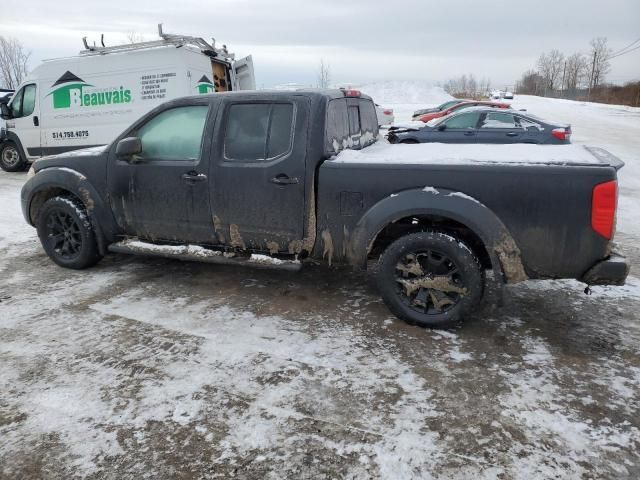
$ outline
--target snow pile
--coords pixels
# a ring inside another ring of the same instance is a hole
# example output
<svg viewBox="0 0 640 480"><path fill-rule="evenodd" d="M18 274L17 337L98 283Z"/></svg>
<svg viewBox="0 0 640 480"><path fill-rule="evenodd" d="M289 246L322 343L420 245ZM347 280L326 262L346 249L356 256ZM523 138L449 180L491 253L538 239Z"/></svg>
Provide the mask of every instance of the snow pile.
<svg viewBox="0 0 640 480"><path fill-rule="evenodd" d="M432 105L438 105L453 98L440 87L434 86L425 82L411 81L386 81L366 84L359 86L353 85L364 93L372 97L376 103L383 105L394 104L415 104L427 106Z"/></svg>
<svg viewBox="0 0 640 480"><path fill-rule="evenodd" d="M385 142L380 142L361 150L344 150L331 161L342 163L373 163L418 164L445 164L498 163L521 164L600 164L601 162L586 147L579 145L561 145L499 144L495 145L483 144L451 144L433 143L398 145L392 145Z"/></svg>

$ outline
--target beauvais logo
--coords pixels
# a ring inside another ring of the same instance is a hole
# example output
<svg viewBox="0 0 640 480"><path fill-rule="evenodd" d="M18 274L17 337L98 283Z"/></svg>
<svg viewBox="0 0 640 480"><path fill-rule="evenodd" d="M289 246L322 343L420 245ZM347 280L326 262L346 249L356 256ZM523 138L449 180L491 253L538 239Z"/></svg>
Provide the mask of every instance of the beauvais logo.
<svg viewBox="0 0 640 480"><path fill-rule="evenodd" d="M215 87L213 83L205 76L207 75L203 75L196 85L199 94L205 94L213 92L215 92Z"/></svg>
<svg viewBox="0 0 640 480"><path fill-rule="evenodd" d="M131 102L131 90L121 87L101 88L97 88L87 83L69 71L66 71L52 86L52 90L49 94L53 99L53 106L55 109L88 107L129 103Z"/></svg>

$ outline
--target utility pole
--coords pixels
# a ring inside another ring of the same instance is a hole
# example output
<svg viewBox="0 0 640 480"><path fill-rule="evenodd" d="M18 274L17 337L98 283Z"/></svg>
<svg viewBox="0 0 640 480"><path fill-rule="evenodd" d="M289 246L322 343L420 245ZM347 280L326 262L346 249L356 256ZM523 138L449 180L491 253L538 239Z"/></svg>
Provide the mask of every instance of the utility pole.
<svg viewBox="0 0 640 480"><path fill-rule="evenodd" d="M564 61L563 72L561 88L561 98L564 98L565 77L566 71L566 66L567 62L566 60Z"/></svg>
<svg viewBox="0 0 640 480"><path fill-rule="evenodd" d="M590 100L590 96L592 88L596 85L593 85L594 79L596 62L597 54L597 48L594 48L594 52L592 64L592 68L591 75L589 80L589 84L587 100L588 101Z"/></svg>

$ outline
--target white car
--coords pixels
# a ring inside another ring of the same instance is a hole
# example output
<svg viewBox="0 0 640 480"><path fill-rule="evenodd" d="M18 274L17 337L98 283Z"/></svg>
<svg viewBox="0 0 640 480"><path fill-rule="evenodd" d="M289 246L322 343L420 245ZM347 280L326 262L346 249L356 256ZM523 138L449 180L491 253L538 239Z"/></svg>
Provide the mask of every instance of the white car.
<svg viewBox="0 0 640 480"><path fill-rule="evenodd" d="M494 90L490 92L490 99L493 99L497 100L501 98L502 98L502 92L498 90Z"/></svg>
<svg viewBox="0 0 640 480"><path fill-rule="evenodd" d="M514 94L512 92L508 91L504 93L503 98L506 99L512 99L514 98Z"/></svg>
<svg viewBox="0 0 640 480"><path fill-rule="evenodd" d="M393 124L394 120L394 116L393 109L381 107L379 104L375 104L378 121L379 126L381 126Z"/></svg>

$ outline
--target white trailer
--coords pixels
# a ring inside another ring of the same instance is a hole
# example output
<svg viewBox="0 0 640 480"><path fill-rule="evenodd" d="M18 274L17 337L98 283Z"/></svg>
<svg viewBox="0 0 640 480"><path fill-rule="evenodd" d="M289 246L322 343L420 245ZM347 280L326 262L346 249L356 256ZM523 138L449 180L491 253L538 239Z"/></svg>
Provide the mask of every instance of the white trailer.
<svg viewBox="0 0 640 480"><path fill-rule="evenodd" d="M39 65L19 87L8 105L2 106L2 117L5 121L0 137L0 167L7 171L23 170L38 157L109 143L124 129L155 106L177 97L235 90L255 90L255 80L251 56L236 60L225 48L217 48L201 38L164 34L159 24L160 40L108 47L91 47L84 41L86 47L78 56L48 60Z"/></svg>

